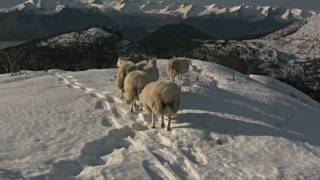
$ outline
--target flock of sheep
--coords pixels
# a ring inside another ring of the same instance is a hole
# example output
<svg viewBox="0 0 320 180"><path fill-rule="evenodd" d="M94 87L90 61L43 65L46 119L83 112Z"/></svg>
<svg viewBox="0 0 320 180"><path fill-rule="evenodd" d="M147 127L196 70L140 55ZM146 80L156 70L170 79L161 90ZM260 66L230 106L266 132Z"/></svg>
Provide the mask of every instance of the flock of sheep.
<svg viewBox="0 0 320 180"><path fill-rule="evenodd" d="M130 111L133 112L136 101L140 101L140 111L144 108L148 112L152 114L153 128L155 128L155 116L161 116L161 127L165 128L164 120L164 116L168 117L167 131L171 131L171 116L177 113L180 105L181 89L174 81L176 76L180 75L181 80L183 74L187 73L190 65L190 60L173 58L169 60L167 67L168 74L172 81L164 80L159 80L159 72L156 60L145 60L135 64L127 59L120 56L117 63L118 71L116 84L117 88L121 90L121 98L125 98L126 101L130 103Z"/></svg>

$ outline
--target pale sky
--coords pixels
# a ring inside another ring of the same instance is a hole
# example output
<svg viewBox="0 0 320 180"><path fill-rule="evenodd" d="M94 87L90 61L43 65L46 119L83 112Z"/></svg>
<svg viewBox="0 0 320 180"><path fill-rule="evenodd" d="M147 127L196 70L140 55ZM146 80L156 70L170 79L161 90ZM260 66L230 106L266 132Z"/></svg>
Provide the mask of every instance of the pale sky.
<svg viewBox="0 0 320 180"><path fill-rule="evenodd" d="M218 5L223 5L227 6L238 5L244 3L248 5L266 5L279 6L283 6L288 8L292 8L295 7L305 9L320 10L320 0L208 0L208 2L216 3ZM25 0L0 0L0 8L4 8L16 5L22 2L27 1ZM65 0L59 0L62 2Z"/></svg>

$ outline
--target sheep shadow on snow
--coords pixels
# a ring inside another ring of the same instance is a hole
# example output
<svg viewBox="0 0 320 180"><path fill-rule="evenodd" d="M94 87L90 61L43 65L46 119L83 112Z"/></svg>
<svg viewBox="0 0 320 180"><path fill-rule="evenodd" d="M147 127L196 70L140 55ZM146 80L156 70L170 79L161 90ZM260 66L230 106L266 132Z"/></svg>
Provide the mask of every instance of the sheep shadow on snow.
<svg viewBox="0 0 320 180"><path fill-rule="evenodd" d="M295 129L291 127L285 130L275 126L275 120L288 119L287 114L279 114L279 109L275 112L272 105L237 95L225 90L216 88L215 91L219 91L219 97L212 96L208 97L199 94L188 92L183 92L180 110L176 117L173 119L178 123L186 123L190 125L175 128L187 128L198 129L206 131L234 136L238 135L257 136L269 136L280 137L295 141L306 142L316 145L320 144L315 135L316 133L310 133L308 129L306 128ZM287 109L291 107L283 107ZM240 103L234 103L236 102L242 102ZM284 111L285 109L280 109Z"/></svg>

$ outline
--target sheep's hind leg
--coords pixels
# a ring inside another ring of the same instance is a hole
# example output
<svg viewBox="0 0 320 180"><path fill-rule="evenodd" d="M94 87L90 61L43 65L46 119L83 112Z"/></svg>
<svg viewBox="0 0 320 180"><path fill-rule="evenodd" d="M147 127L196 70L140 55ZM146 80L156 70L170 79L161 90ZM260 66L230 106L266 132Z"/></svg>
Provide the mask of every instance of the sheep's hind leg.
<svg viewBox="0 0 320 180"><path fill-rule="evenodd" d="M120 98L121 98L122 100L123 96L124 93L122 89L121 92Z"/></svg>
<svg viewBox="0 0 320 180"><path fill-rule="evenodd" d="M152 112L152 120L153 124L152 128L155 128L155 117L153 116L155 116Z"/></svg>
<svg viewBox="0 0 320 180"><path fill-rule="evenodd" d="M161 127L164 128L165 126L164 119L164 115L162 115L161 118Z"/></svg>
<svg viewBox="0 0 320 180"><path fill-rule="evenodd" d="M134 99L133 101L132 99L131 104L130 112L133 112L134 104Z"/></svg>
<svg viewBox="0 0 320 180"><path fill-rule="evenodd" d="M171 131L171 116L168 116L168 118L169 120L168 119L167 131Z"/></svg>
<svg viewBox="0 0 320 180"><path fill-rule="evenodd" d="M136 110L136 106L137 102L136 104L136 99L134 99L133 102L133 109Z"/></svg>

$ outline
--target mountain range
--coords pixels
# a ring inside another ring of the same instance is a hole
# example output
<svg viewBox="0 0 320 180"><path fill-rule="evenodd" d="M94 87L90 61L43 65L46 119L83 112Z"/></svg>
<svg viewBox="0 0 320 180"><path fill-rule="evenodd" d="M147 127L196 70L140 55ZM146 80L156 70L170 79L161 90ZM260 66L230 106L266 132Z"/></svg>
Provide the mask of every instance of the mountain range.
<svg viewBox="0 0 320 180"><path fill-rule="evenodd" d="M210 4L209 1L142 1L88 0L83 0L79 1L71 0L62 1L52 0L29 0L15 6L8 8L0 8L0 41L23 41L51 36L70 31L77 31L94 26L109 26L118 27L127 39L135 41L141 41L149 34L164 26L172 24L185 24L190 25L208 35L217 39L243 39L258 38L283 28L294 22L303 20L315 14L313 11L298 9L289 9L282 7L258 6L251 6L243 5L228 7L221 7L214 4Z"/></svg>
<svg viewBox="0 0 320 180"><path fill-rule="evenodd" d="M195 0L174 1L168 0L159 1L153 0L142 0L138 1L124 0L67 0L63 1L53 0L28 0L10 8L2 8L1 12L25 11L43 13L57 13L66 7L75 8L97 8L104 12L107 12L113 10L129 14L140 14L163 15L179 16L184 18L214 14L216 15L229 17L240 16L251 21L256 21L264 18L271 14L280 21L286 21L298 18L306 18L316 13L309 10L296 9L298 8L287 9L282 7L260 6L249 6L242 4L237 6L227 7L221 7L206 0L195 1Z"/></svg>

